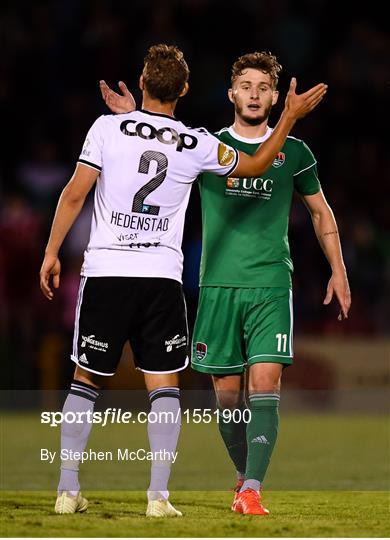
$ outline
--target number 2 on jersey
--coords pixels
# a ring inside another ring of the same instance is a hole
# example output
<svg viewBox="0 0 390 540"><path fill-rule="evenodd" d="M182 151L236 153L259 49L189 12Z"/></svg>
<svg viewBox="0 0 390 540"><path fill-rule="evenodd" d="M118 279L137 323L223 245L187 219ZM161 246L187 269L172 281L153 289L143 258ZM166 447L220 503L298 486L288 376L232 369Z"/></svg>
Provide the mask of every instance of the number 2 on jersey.
<svg viewBox="0 0 390 540"><path fill-rule="evenodd" d="M163 153L156 151L147 151L142 154L139 165L138 172L140 173L149 174L150 163L153 161L157 161L157 168L156 175L136 192L133 201L132 208L132 212L153 215L158 215L160 210L159 206L148 205L144 202L148 195L160 186L163 182L166 176L168 164L168 159Z"/></svg>
<svg viewBox="0 0 390 540"><path fill-rule="evenodd" d="M286 352L287 346L287 334L283 334L279 333L275 335L275 336L277 340L277 352Z"/></svg>

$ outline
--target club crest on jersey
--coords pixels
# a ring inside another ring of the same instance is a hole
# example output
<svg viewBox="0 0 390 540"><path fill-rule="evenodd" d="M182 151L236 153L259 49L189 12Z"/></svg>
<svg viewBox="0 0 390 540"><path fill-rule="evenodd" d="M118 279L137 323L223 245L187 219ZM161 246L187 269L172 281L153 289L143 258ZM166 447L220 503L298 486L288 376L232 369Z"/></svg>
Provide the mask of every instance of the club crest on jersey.
<svg viewBox="0 0 390 540"><path fill-rule="evenodd" d="M196 344L195 351L196 358L199 360L203 360L206 357L207 353L207 346L206 344L201 342L197 342Z"/></svg>
<svg viewBox="0 0 390 540"><path fill-rule="evenodd" d="M226 183L227 188L233 189L235 188L239 188L240 185L239 180L240 179L236 178L228 177Z"/></svg>
<svg viewBox="0 0 390 540"><path fill-rule="evenodd" d="M275 167L277 168L283 165L285 161L285 155L283 152L279 152L277 156L274 160L273 163L273 167Z"/></svg>
<svg viewBox="0 0 390 540"><path fill-rule="evenodd" d="M227 146L223 143L219 143L218 148L218 161L220 165L224 166L228 166L232 164L233 163L235 154L233 149Z"/></svg>

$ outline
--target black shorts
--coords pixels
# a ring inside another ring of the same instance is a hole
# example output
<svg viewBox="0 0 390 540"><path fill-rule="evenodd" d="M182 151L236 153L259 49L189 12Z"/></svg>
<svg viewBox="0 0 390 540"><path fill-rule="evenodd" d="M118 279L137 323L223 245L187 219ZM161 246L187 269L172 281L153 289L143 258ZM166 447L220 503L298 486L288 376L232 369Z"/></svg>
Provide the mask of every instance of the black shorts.
<svg viewBox="0 0 390 540"><path fill-rule="evenodd" d="M72 360L81 367L96 374L109 376L115 374L122 352L124 344L129 340L134 356L137 369L147 373L173 373L185 368L189 361L189 341L185 302L181 284L175 280L162 278L116 277L81 277L76 310Z"/></svg>

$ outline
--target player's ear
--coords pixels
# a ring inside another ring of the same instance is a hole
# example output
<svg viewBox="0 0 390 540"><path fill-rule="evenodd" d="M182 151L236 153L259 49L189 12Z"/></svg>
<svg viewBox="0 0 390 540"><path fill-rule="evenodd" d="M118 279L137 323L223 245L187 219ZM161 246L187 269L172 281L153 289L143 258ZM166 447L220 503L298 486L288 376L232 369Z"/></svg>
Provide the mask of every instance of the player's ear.
<svg viewBox="0 0 390 540"><path fill-rule="evenodd" d="M182 97L186 95L189 89L189 85L188 82L186 82L183 88L183 89L180 94L179 97Z"/></svg>
<svg viewBox="0 0 390 540"><path fill-rule="evenodd" d="M233 89L231 88L229 88L228 91L228 97L230 101L230 102L234 103L233 93Z"/></svg>
<svg viewBox="0 0 390 540"><path fill-rule="evenodd" d="M279 92L276 90L273 91L272 100L272 105L275 105L277 103L279 95Z"/></svg>
<svg viewBox="0 0 390 540"><path fill-rule="evenodd" d="M141 91L143 91L145 87L143 74L141 74L139 81L139 87Z"/></svg>

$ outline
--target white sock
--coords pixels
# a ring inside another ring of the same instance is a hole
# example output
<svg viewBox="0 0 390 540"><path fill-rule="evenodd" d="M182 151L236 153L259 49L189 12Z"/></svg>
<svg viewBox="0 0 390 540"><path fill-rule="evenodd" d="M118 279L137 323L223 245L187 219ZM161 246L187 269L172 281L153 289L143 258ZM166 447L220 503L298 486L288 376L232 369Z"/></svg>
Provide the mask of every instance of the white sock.
<svg viewBox="0 0 390 540"><path fill-rule="evenodd" d="M167 499L169 495L168 488L168 482L170 477L172 461L172 454L175 453L181 425L181 420L179 396L179 389L174 387L156 389L150 393L151 407L151 412L156 413L151 418L148 423L148 432L150 448L155 456L160 454L161 458L152 459L150 484L148 490L148 496L149 500L155 500L159 498L163 498Z"/></svg>
<svg viewBox="0 0 390 540"><path fill-rule="evenodd" d="M169 491L152 491L148 490L147 492L147 496L149 501L158 500L162 499L167 500L169 499Z"/></svg>
<svg viewBox="0 0 390 540"><path fill-rule="evenodd" d="M74 380L71 385L71 389L66 400L62 411L64 415L68 412L72 412L76 413L89 411L93 412L95 401L99 394L96 388L80 381ZM61 450L71 450L74 452L81 452L85 449L92 426L92 423L87 421L86 414L81 417L84 421L82 423L70 422L63 422L61 425ZM61 461L61 474L57 492L68 491L73 495L77 495L80 490L80 486L78 477L79 467L79 460L73 460L69 459Z"/></svg>

